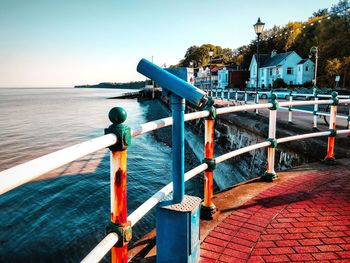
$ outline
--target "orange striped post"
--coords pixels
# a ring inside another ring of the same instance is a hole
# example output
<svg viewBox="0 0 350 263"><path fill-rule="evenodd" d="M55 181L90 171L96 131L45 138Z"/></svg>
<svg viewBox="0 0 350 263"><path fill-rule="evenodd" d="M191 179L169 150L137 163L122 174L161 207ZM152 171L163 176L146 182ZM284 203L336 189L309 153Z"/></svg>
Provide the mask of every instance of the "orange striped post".
<svg viewBox="0 0 350 263"><path fill-rule="evenodd" d="M324 160L324 164L332 165L336 163L334 156L334 149L336 133L336 124L337 106L339 102L339 101L337 97L337 92L332 92L332 98L333 102L331 106L330 117L329 128L330 134L328 137L327 155L326 156Z"/></svg>
<svg viewBox="0 0 350 263"><path fill-rule="evenodd" d="M118 241L111 250L111 258L113 263L124 263L128 262L128 243L132 237L132 231L130 222L127 221L127 148L131 141L131 132L130 128L122 124L126 119L127 115L124 109L119 107L115 107L109 113L109 118L112 123L105 131L106 134L111 133L115 134L117 138L117 143L114 145L109 147L111 151L110 156L110 188L111 196L110 223L107 227L107 233L114 232L118 234Z"/></svg>
<svg viewBox="0 0 350 263"><path fill-rule="evenodd" d="M204 158L203 162L208 164L208 168L204 173L204 200L201 207L201 218L207 220L213 219L215 214L218 210L214 204L212 200L213 194L213 187L214 181L213 181L215 165L214 152L214 131L215 133L214 127L216 115L216 110L211 102L206 109L211 113L205 120L205 135L204 154Z"/></svg>

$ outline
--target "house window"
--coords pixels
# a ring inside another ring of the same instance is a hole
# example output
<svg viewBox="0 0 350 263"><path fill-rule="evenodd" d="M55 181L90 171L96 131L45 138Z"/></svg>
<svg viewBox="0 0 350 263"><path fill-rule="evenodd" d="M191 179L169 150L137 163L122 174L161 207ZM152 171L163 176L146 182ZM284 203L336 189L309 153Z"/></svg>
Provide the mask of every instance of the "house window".
<svg viewBox="0 0 350 263"><path fill-rule="evenodd" d="M298 70L300 73L301 69L301 66L298 66Z"/></svg>
<svg viewBox="0 0 350 263"><path fill-rule="evenodd" d="M288 84L293 85L293 81L289 81L291 82Z"/></svg>
<svg viewBox="0 0 350 263"><path fill-rule="evenodd" d="M309 67L307 65L305 68L305 71L308 71L309 69Z"/></svg>
<svg viewBox="0 0 350 263"><path fill-rule="evenodd" d="M276 69L276 75L279 75L279 69Z"/></svg>
<svg viewBox="0 0 350 263"><path fill-rule="evenodd" d="M264 70L262 68L261 72L261 76L264 77Z"/></svg>
<svg viewBox="0 0 350 263"><path fill-rule="evenodd" d="M292 67L288 67L287 70L287 75L292 75L293 73L293 68Z"/></svg>
<svg viewBox="0 0 350 263"><path fill-rule="evenodd" d="M269 70L269 75L272 76L272 69Z"/></svg>

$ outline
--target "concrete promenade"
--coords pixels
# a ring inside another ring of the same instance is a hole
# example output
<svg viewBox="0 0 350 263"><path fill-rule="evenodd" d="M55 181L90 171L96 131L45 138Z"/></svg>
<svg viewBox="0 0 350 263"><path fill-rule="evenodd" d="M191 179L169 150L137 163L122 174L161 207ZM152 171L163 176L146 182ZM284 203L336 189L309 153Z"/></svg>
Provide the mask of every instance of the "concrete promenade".
<svg viewBox="0 0 350 263"><path fill-rule="evenodd" d="M243 184L217 195L217 199L213 200L223 212L215 222L203 223L201 232L205 237L201 245L201 262L302 262L306 261L323 262L350 262L350 159L342 159L334 166L328 166L321 164L315 164L307 165L285 172L278 173L279 179L272 183L265 183L254 180Z"/></svg>

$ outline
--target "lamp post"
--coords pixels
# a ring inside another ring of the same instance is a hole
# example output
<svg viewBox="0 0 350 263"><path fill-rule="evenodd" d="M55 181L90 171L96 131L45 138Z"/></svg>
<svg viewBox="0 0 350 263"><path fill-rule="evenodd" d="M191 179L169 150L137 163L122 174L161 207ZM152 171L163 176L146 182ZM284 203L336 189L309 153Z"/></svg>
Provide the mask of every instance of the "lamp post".
<svg viewBox="0 0 350 263"><path fill-rule="evenodd" d="M317 76L318 60L318 47L315 46L311 47L310 52L309 58L310 57L311 59L314 55L315 57L315 62L314 79L313 81L314 85L314 89L317 85Z"/></svg>
<svg viewBox="0 0 350 263"><path fill-rule="evenodd" d="M209 70L210 76L209 74L210 78L210 83L209 90L210 88L210 93L208 92L209 94L208 95L212 96L212 79L211 68L211 64L213 53L214 53L212 49L210 49L209 52L209 59L210 57L209 66Z"/></svg>
<svg viewBox="0 0 350 263"><path fill-rule="evenodd" d="M258 103L258 94L259 70L259 48L260 36L263 31L265 23L261 22L260 17L259 17L256 23L255 25L254 23L254 28L255 32L257 35L257 56L256 61L257 59L256 79L256 87L255 102ZM258 110L256 108L255 113L258 114Z"/></svg>
<svg viewBox="0 0 350 263"><path fill-rule="evenodd" d="M314 46L310 48L310 53L309 57L311 58L314 56L315 56L315 60L314 77L313 83L314 85L313 90L314 100L316 101L318 100L317 95L317 75L318 57L318 47ZM318 131L317 124L317 118L318 104L314 104L314 108L313 123L312 128L314 131Z"/></svg>

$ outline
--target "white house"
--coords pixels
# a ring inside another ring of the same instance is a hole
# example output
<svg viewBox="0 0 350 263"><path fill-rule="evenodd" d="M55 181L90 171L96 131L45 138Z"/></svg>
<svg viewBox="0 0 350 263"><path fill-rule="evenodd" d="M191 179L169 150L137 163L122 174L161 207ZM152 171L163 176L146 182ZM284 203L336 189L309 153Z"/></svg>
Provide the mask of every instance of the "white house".
<svg viewBox="0 0 350 263"><path fill-rule="evenodd" d="M290 85L301 85L305 83L313 80L314 76L314 63L309 59L302 59L296 52L292 51L284 53L277 54L275 50L270 55L264 54L259 54L259 79L258 88L271 88L274 81L279 78L283 79L286 84ZM256 80L257 66L256 55L254 55L250 64L249 71L250 69L250 77L248 85L250 87L256 87Z"/></svg>

